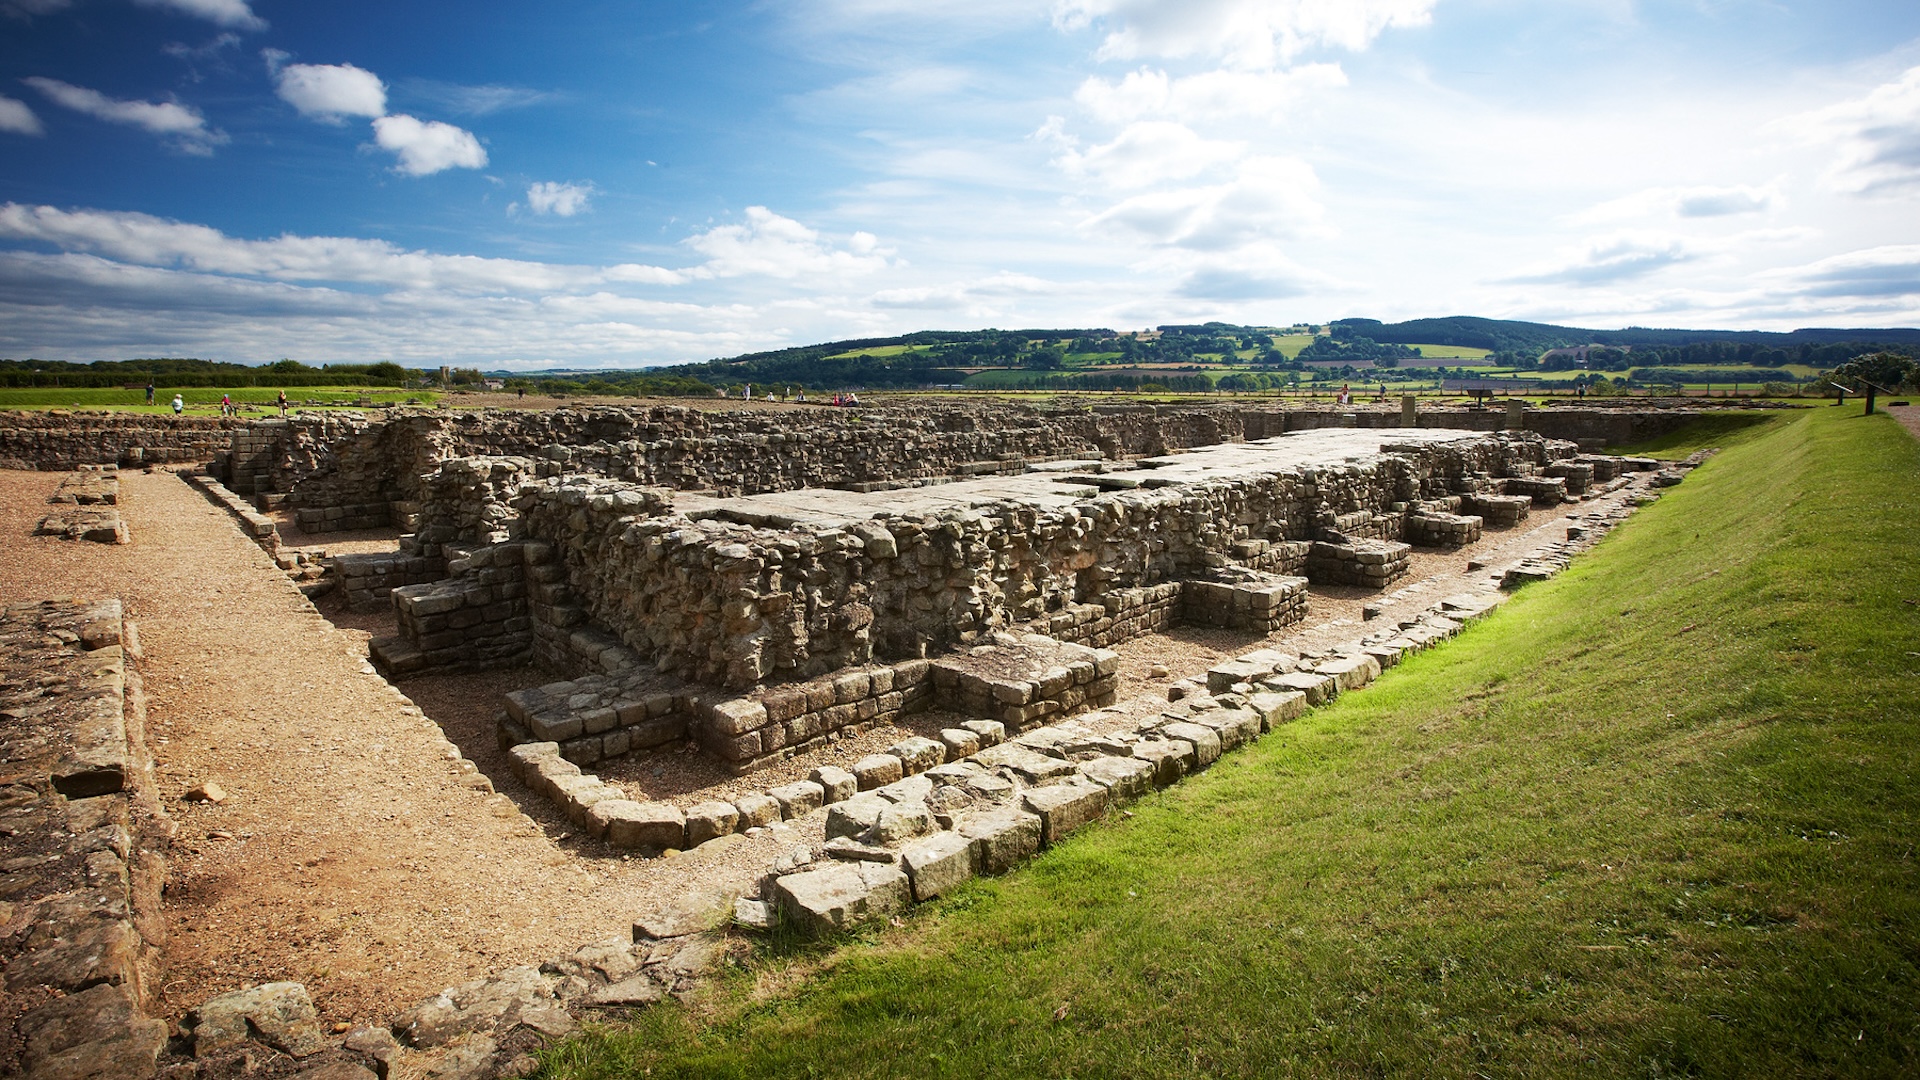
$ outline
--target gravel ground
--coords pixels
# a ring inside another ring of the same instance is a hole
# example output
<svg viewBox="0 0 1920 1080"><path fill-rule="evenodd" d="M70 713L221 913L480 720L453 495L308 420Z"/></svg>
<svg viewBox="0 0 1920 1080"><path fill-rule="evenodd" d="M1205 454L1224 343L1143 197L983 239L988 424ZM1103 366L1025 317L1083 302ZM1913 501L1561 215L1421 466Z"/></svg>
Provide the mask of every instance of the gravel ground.
<svg viewBox="0 0 1920 1080"><path fill-rule="evenodd" d="M175 1015L219 992L280 978L306 982L328 1021L381 1021L430 992L507 966L538 962L593 941L626 936L633 917L693 887L746 885L786 848L822 839L823 814L668 859L633 859L585 837L511 776L493 735L503 693L551 680L531 667L404 680L397 693L364 665L367 638L393 632L390 612L348 613L322 599L324 618L224 515L170 472L122 475L122 506L134 543L114 548L29 535L61 474L0 471L0 601L119 595L139 627L161 794L180 826L166 898L169 932L162 1004ZM1263 644L1298 649L1348 641L1360 632L1364 602L1382 603L1393 619L1486 579L1464 569L1470 557L1496 565L1559 533L1575 506L1544 513L1455 554L1417 553L1405 585L1383 596L1342 588L1314 588L1306 625L1268 639L1227 631L1181 630L1121 645L1121 710L1140 714L1163 702L1165 684ZM931 734L959 718L932 712L831 745L812 755L739 779L684 748L607 764L603 776L639 793L684 804L801 779L816 763L848 763L910 734ZM392 531L299 537L289 543L340 550L391 550ZM186 803L180 795L203 780L218 781L232 796L218 807ZM449 740L499 791L491 795L448 759Z"/></svg>
<svg viewBox="0 0 1920 1080"><path fill-rule="evenodd" d="M1894 416L1916 439L1920 439L1920 407L1912 406L1889 406L1886 410L1889 414Z"/></svg>

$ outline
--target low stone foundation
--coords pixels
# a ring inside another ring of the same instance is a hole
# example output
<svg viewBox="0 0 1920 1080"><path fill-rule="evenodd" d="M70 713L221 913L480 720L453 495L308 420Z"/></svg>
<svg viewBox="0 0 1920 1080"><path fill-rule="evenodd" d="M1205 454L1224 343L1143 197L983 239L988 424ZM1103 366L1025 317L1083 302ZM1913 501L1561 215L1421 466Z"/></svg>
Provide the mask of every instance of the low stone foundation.
<svg viewBox="0 0 1920 1080"><path fill-rule="evenodd" d="M11 606L0 612L0 660L7 668L0 693L0 753L8 771L4 794L8 863L0 891L8 916L0 933L0 962L5 968L4 1019L15 1031L0 1047L21 1049L17 1060L0 1060L0 1074L37 1078L149 1075L166 1037L166 1023L148 1015L164 928L158 909L171 824L160 811L145 750L138 680L127 663L121 604L112 600L88 604L61 601Z"/></svg>
<svg viewBox="0 0 1920 1080"><path fill-rule="evenodd" d="M77 471L64 479L47 502L56 508L37 523L34 534L110 544L125 544L131 540L118 510L119 486L116 466L83 466Z"/></svg>
<svg viewBox="0 0 1920 1080"><path fill-rule="evenodd" d="M1403 542L1359 540L1346 543L1315 542L1307 561L1308 579L1320 583L1382 589L1404 576L1410 568L1411 546Z"/></svg>

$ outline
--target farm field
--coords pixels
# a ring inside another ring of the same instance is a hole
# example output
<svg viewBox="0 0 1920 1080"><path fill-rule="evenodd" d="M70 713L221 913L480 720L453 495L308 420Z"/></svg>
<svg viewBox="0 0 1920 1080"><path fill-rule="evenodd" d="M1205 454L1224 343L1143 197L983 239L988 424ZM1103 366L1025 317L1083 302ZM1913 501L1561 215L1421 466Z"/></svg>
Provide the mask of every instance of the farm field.
<svg viewBox="0 0 1920 1080"><path fill-rule="evenodd" d="M1007 878L978 882L892 926L831 947L777 939L700 1004L652 1010L629 1029L603 1029L547 1053L550 1076L1221 1076L1225 1075L1884 1076L1911 1074L1920 1056L1920 867L1910 853L1920 802L1910 774L1919 755L1920 553L1909 524L1920 511L1920 446L1891 417L1813 408L1763 422L1695 429L1649 449L1674 457L1711 443L1723 451L1555 580L1531 586L1477 627L1213 768L1082 831Z"/></svg>
<svg viewBox="0 0 1920 1080"><path fill-rule="evenodd" d="M87 388L0 388L0 409L81 408L170 414L170 398L178 392L191 412L205 412L217 408L223 394L230 394L236 402L272 408L282 387L194 387L175 389L156 389L154 406L145 406L143 389ZM365 398L377 403L434 403L441 395L431 391L403 391L390 388L372 389L332 386L324 387L285 387L290 403L350 406Z"/></svg>

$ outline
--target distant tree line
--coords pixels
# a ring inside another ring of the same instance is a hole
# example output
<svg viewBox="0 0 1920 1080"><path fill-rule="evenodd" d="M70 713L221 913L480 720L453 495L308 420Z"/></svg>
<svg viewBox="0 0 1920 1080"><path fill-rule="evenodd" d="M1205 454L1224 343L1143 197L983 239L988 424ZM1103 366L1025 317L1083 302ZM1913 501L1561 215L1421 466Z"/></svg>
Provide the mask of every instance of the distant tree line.
<svg viewBox="0 0 1920 1080"><path fill-rule="evenodd" d="M98 361L84 364L58 361L0 359L0 387L19 388L41 387L98 388L153 385L165 389L228 386L374 386L398 388L423 375L392 362L310 366L287 358L262 367L189 358L154 358L119 361Z"/></svg>

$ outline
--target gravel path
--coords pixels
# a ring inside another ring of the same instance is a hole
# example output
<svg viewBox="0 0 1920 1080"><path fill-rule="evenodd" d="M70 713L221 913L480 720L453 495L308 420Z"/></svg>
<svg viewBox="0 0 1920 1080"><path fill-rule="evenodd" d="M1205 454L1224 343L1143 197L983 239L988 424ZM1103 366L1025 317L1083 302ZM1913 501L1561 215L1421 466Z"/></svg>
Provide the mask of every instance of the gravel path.
<svg viewBox="0 0 1920 1080"><path fill-rule="evenodd" d="M451 762L440 729L365 666L361 638L324 620L228 518L172 473L122 475L122 505L134 542L119 548L30 536L59 474L0 471L1 601L119 595L139 628L161 795L179 825L165 900L168 928L163 1006L175 1015L217 993L279 978L306 982L328 1021L379 1021L439 989L516 964L536 963L591 942L629 935L632 917L709 876L750 878L803 836L781 829L717 853L697 852L671 860L633 861L573 839L544 803L509 781L491 795ZM220 806L186 803L181 795L209 779L231 794Z"/></svg>
<svg viewBox="0 0 1920 1080"><path fill-rule="evenodd" d="M1896 418L1916 439L1920 439L1920 407L1912 406L1889 406L1885 411Z"/></svg>

